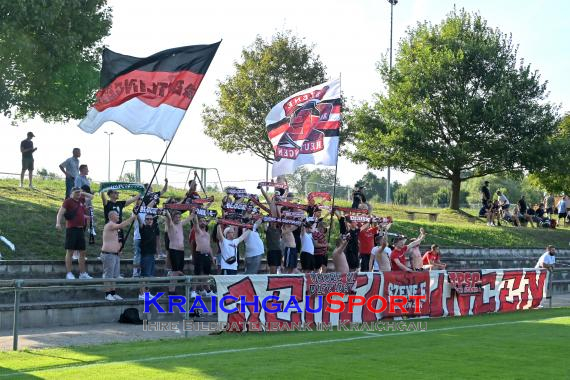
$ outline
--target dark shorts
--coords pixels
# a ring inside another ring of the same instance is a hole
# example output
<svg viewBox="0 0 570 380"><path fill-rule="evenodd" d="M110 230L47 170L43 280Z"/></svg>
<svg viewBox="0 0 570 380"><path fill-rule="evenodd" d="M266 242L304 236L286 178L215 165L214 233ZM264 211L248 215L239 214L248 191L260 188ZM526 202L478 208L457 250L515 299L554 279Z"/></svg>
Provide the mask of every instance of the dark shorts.
<svg viewBox="0 0 570 380"><path fill-rule="evenodd" d="M315 264L314 255L311 254L307 252L301 252L301 266L303 270L314 270L315 268Z"/></svg>
<svg viewBox="0 0 570 380"><path fill-rule="evenodd" d="M558 217L559 219L566 218L567 216L567 212L562 212L564 213L558 213Z"/></svg>
<svg viewBox="0 0 570 380"><path fill-rule="evenodd" d="M350 251L346 251L345 254L349 268L352 271L358 269L360 265L358 253Z"/></svg>
<svg viewBox="0 0 570 380"><path fill-rule="evenodd" d="M34 170L34 159L32 158L22 158L22 170L27 170L31 171Z"/></svg>
<svg viewBox="0 0 570 380"><path fill-rule="evenodd" d="M297 266L298 256L298 252L296 248L286 247L284 251L284 267L289 268L296 268Z"/></svg>
<svg viewBox="0 0 570 380"><path fill-rule="evenodd" d="M155 259L154 255L150 254L152 255L142 255L141 258L141 264L140 262L141 270L141 277L154 277L155 269Z"/></svg>
<svg viewBox="0 0 570 380"><path fill-rule="evenodd" d="M194 266L194 275L207 275L211 274L212 261L209 254L203 254L199 252L195 252L193 256Z"/></svg>
<svg viewBox="0 0 570 380"><path fill-rule="evenodd" d="M172 249L169 249L170 260L171 262L171 267L172 271L178 271L183 272L184 268L184 251Z"/></svg>
<svg viewBox="0 0 570 380"><path fill-rule="evenodd" d="M269 266L281 266L282 258L282 252L279 250L269 250L267 256L267 262Z"/></svg>
<svg viewBox="0 0 570 380"><path fill-rule="evenodd" d="M504 204L506 205L502 205L501 208L504 210L508 210L510 208L510 204Z"/></svg>
<svg viewBox="0 0 570 380"><path fill-rule="evenodd" d="M314 258L315 269L319 269L320 267L324 266L326 267L328 263L328 259L327 255L315 255Z"/></svg>
<svg viewBox="0 0 570 380"><path fill-rule="evenodd" d="M221 271L221 275L237 275L237 270L227 269L222 269Z"/></svg>
<svg viewBox="0 0 570 380"><path fill-rule="evenodd" d="M368 254L360 254L360 271L363 272L367 272L369 271L369 267L370 255Z"/></svg>
<svg viewBox="0 0 570 380"><path fill-rule="evenodd" d="M74 250L83 251L86 249L86 245L85 236L83 228L79 227L72 228L67 228L65 238L65 250Z"/></svg>
<svg viewBox="0 0 570 380"><path fill-rule="evenodd" d="M167 232L165 232L164 234L164 238L165 248L167 252L169 249L169 241L170 243L169 237Z"/></svg>
<svg viewBox="0 0 570 380"><path fill-rule="evenodd" d="M554 212L553 207L550 207L546 209L546 213L551 214L555 213Z"/></svg>

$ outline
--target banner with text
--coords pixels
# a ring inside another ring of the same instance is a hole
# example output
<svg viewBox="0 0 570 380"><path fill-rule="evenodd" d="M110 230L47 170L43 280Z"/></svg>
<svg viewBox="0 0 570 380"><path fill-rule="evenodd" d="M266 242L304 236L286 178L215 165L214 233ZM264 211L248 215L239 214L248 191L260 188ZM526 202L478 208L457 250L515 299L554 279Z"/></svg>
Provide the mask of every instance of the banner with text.
<svg viewBox="0 0 570 380"><path fill-rule="evenodd" d="M337 325L344 322L353 323L375 322L381 319L400 319L403 314L398 310L391 311L389 304L383 312L374 312L366 305L353 304L349 310L349 296L360 296L367 300L379 295L388 300L390 296L403 296L411 300L404 307L411 312L408 316L421 316L438 317L471 315L494 312L505 312L537 308L546 296L549 277L549 271L534 269L486 269L479 271L438 271L407 273L391 272L342 274L338 273L285 275L252 275L214 276L216 282L218 299L223 303L228 312L218 308L218 321L243 326L243 330L253 330L250 326L263 326L271 323L282 325L300 324L311 325L319 323ZM327 311L326 295L331 292L339 292L342 296L335 296L336 304L344 303L343 312ZM425 296L425 301L416 301L411 296ZM381 309L379 303L373 303L373 310Z"/></svg>

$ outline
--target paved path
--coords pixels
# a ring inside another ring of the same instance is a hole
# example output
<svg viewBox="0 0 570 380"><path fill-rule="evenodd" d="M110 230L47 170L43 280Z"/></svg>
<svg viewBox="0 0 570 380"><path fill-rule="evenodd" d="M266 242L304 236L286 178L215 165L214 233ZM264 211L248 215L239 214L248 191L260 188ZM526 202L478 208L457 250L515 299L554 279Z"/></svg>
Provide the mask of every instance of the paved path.
<svg viewBox="0 0 570 380"><path fill-rule="evenodd" d="M80 326L60 326L44 328L30 328L22 330L19 337L19 349L30 348L40 348L87 345L145 340L151 340L169 338L184 338L184 331L144 331L142 325L131 325L115 323L103 323ZM12 331L0 330L0 351L12 349ZM552 306L557 307L570 306L570 294L556 294L553 299ZM195 332L196 331L188 331L189 337L208 335L208 331ZM543 304L548 307L548 299ZM212 316L207 319L213 321ZM181 320L178 326L182 327Z"/></svg>
<svg viewBox="0 0 570 380"><path fill-rule="evenodd" d="M133 325L114 323L103 323L80 326L60 326L45 328L31 328L25 329L20 332L18 345L19 349L30 348L40 348L70 346L88 345L145 340L151 340L169 338L184 338L184 331L143 331L143 325ZM0 351L11 350L13 342L12 331L0 330ZM209 332L199 332L189 331L189 337L207 335ZM183 323L179 323L180 329Z"/></svg>

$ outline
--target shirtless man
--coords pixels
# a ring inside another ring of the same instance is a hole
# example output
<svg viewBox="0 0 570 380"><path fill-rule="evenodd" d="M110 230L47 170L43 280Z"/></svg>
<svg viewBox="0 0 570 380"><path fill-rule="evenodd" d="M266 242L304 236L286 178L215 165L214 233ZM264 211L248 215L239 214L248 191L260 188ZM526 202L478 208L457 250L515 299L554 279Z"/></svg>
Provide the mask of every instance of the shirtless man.
<svg viewBox="0 0 570 380"><path fill-rule="evenodd" d="M195 236L196 248L193 254L194 274L195 276L204 275L208 275L212 274L211 267L212 269L212 263L217 264L212 252L210 242L210 236L207 223L205 219L199 219L195 210L192 213L193 228ZM211 290L206 279L204 286L200 290L204 290L206 296L213 296L214 294ZM193 290L192 298L196 296L196 291Z"/></svg>
<svg viewBox="0 0 570 380"><path fill-rule="evenodd" d="M295 240L293 233L298 227L294 225L282 225L282 240L284 248L284 269L285 273L300 273L297 269L298 253Z"/></svg>
<svg viewBox="0 0 570 380"><path fill-rule="evenodd" d="M336 247L333 253L333 261L335 269L335 272L343 273L347 273L350 271L348 263L344 252L348 244L348 241L346 235L336 241Z"/></svg>
<svg viewBox="0 0 570 380"><path fill-rule="evenodd" d="M387 239L385 234L377 236L375 239L376 246L372 249L371 254L369 260L369 272L378 271L391 271L390 260L390 256L391 250L387 246Z"/></svg>
<svg viewBox="0 0 570 380"><path fill-rule="evenodd" d="M101 259L103 263L103 278L118 278L120 275L120 256L121 243L119 240L119 230L124 228L136 219L136 215L132 214L129 218L121 223L119 223L119 213L113 210L108 213L109 221L104 227L103 232L103 243L101 251ZM109 283L106 291L105 299L110 301L121 300L124 299L115 293L114 283Z"/></svg>
<svg viewBox="0 0 570 380"><path fill-rule="evenodd" d="M169 241L169 255L171 266L170 276L184 276L184 233L183 229L184 225L189 224L192 219L192 215L182 221L180 212L173 212L172 215L168 212L165 213L166 219L166 224L168 225ZM169 286L169 295L175 295L175 286ZM195 297L196 293L191 296Z"/></svg>
<svg viewBox="0 0 570 380"><path fill-rule="evenodd" d="M414 245L412 248L412 243L416 240L421 238L421 239L425 238L426 234L423 228L420 228L420 236L416 239L410 239L410 245L409 247L411 251L410 258L411 256L411 265L413 270L416 271L422 271L423 269L423 265L422 254L421 254L419 245Z"/></svg>

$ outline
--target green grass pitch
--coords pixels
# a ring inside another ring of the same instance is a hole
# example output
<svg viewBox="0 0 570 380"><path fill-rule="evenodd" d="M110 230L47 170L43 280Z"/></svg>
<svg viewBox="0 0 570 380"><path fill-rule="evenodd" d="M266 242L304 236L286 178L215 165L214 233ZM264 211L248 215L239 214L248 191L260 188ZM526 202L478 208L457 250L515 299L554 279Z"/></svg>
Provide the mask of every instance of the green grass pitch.
<svg viewBox="0 0 570 380"><path fill-rule="evenodd" d="M570 378L570 367L568 361L570 334L570 308L558 308L479 316L428 320L428 332L363 332L349 331L227 334L186 339L178 339L81 347L21 351L0 353L0 378L97 379L126 378L153 379L356 379L362 378L451 379L557 379Z"/></svg>

